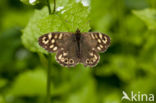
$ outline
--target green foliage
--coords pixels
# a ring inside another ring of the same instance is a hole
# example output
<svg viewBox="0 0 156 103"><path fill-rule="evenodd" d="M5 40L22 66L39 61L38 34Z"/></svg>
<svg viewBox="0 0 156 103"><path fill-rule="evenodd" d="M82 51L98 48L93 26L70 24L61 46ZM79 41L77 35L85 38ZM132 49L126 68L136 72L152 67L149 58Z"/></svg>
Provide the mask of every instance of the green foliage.
<svg viewBox="0 0 156 103"><path fill-rule="evenodd" d="M132 12L142 20L145 22L149 29L156 29L156 9L145 9L143 10L139 10L138 11L136 10Z"/></svg>
<svg viewBox="0 0 156 103"><path fill-rule="evenodd" d="M7 81L8 80L0 78L0 88L4 87L5 85L6 87Z"/></svg>
<svg viewBox="0 0 156 103"><path fill-rule="evenodd" d="M6 14L4 15L2 19L3 19L2 25L2 29L11 28L15 26L18 27L22 27L23 29L26 23L27 25L27 23L29 19L30 15L32 15L32 12L30 11L24 11L26 12L20 11L12 10L10 11ZM21 18L24 16L26 18Z"/></svg>
<svg viewBox="0 0 156 103"><path fill-rule="evenodd" d="M28 24L24 30L23 33L22 40L25 46L30 50L35 52L39 52L46 53L46 51L38 45L38 40L39 36L40 36L46 33L53 32L61 31L64 32L75 32L78 27L82 32L87 31L90 29L88 22L88 16L89 10L88 12L88 7L84 7L81 3L73 3L73 4L61 6L60 8L63 7L63 9L59 11L55 14L50 15L48 14L48 10L46 7L41 10L36 10L33 17L30 20Z"/></svg>
<svg viewBox="0 0 156 103"><path fill-rule="evenodd" d="M46 87L46 75L43 70L39 69L36 69L38 70L24 72L24 73L19 75L15 81L13 85L10 89L9 91L9 95L18 96L26 95L30 96L41 95L45 95ZM24 90L23 88L24 86Z"/></svg>
<svg viewBox="0 0 156 103"><path fill-rule="evenodd" d="M123 90L129 94L131 91L152 94L156 95L156 84L155 80L156 76L156 50L155 46L156 30L156 0L82 0L56 0L56 13L51 15L48 14L48 9L43 2L47 0L36 0L40 2L30 6L29 4L23 7L22 3L18 0L0 0L0 8L1 12L0 19L0 48L1 46L0 55L0 103L45 103L46 96L47 74L47 60L45 54L47 52L38 45L38 37L49 32L74 32L78 28L83 32L93 31L105 33L111 37L111 47L104 53L100 54L100 63L94 68L87 68L80 64L80 65L69 69L61 66L52 57L51 68L51 99L52 103L112 103L110 102L121 103L122 93ZM51 0L51 8L53 12L53 0ZM20 0L23 2L29 2L29 0ZM85 6L87 1L89 1L89 6ZM32 15L33 8L34 10L34 14ZM123 103L128 102L126 99Z"/></svg>

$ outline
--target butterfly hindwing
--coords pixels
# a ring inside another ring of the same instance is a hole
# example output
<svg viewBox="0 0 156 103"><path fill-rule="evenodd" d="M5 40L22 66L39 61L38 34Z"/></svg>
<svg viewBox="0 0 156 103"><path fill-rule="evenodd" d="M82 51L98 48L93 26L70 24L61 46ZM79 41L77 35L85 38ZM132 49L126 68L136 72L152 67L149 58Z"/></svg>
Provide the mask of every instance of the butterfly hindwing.
<svg viewBox="0 0 156 103"><path fill-rule="evenodd" d="M79 64L79 59L77 54L78 52L77 42L75 36L75 34L71 34L71 36L68 36L65 40L63 46L62 44L63 49L59 50L56 55L56 59L58 62L60 64L67 67L72 67L76 65L78 62Z"/></svg>
<svg viewBox="0 0 156 103"><path fill-rule="evenodd" d="M88 54L87 52L86 54L84 49L80 52L82 52L81 55L82 55L81 58L81 63L85 64L84 65L84 66L88 66L92 67L96 66L96 65L98 62L100 58L99 54L98 54L94 51L90 50L89 52L88 50Z"/></svg>

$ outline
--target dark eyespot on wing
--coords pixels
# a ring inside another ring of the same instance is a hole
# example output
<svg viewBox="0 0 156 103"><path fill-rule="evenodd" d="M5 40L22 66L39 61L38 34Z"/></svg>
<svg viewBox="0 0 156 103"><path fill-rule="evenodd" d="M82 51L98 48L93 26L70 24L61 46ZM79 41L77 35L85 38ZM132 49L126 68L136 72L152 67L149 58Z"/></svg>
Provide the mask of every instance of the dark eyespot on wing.
<svg viewBox="0 0 156 103"><path fill-rule="evenodd" d="M75 53L71 54L70 55L70 51L62 50L61 50L57 52L56 57L55 57L57 62L63 66L68 67L72 67L76 66L79 61L79 60L76 56ZM71 56L71 55L75 55L75 56Z"/></svg>
<svg viewBox="0 0 156 103"><path fill-rule="evenodd" d="M81 51L80 50L81 58L81 63L82 63L86 66L95 67L98 62L100 58L99 54L98 53L98 52L102 52L106 51L110 44L110 40L109 36L106 35L102 33L92 32L87 32L89 33L85 32L87 33L82 33L80 45Z"/></svg>
<svg viewBox="0 0 156 103"><path fill-rule="evenodd" d="M100 59L100 56L94 51L90 51L86 54L83 54L83 58L81 58L81 63L85 64L83 65L86 66L92 67L96 66Z"/></svg>

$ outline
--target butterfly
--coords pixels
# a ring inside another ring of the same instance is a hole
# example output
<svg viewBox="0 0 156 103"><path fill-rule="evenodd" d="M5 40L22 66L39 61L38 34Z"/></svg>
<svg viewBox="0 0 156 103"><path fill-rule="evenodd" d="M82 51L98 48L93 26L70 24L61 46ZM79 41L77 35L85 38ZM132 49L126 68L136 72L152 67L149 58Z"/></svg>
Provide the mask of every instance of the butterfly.
<svg viewBox="0 0 156 103"><path fill-rule="evenodd" d="M55 57L57 62L63 66L68 67L73 67L80 63L84 64L84 66L95 67L98 62L100 58L99 54L98 53L106 51L110 44L110 37L105 34L96 32L82 32L82 34L78 28L75 33L69 32L53 32L45 34L41 36L40 36L38 41L40 46L42 47L49 52L54 53L52 52L56 52L56 56Z"/></svg>

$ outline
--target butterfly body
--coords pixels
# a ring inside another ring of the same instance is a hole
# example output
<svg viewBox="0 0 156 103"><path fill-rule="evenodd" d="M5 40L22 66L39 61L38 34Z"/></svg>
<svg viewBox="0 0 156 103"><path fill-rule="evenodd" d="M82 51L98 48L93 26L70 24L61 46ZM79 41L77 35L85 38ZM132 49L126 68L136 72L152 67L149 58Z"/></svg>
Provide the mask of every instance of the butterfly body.
<svg viewBox="0 0 156 103"><path fill-rule="evenodd" d="M98 62L100 58L98 52L102 52L106 51L110 44L110 38L106 35L101 33L95 32L87 32L81 33L78 29L75 33L69 32L54 32L42 35L39 39L39 45L49 52L56 52L56 58L57 62L63 66L70 67L77 65L79 63L81 63L85 65L85 66L89 66L91 67L95 66Z"/></svg>
<svg viewBox="0 0 156 103"><path fill-rule="evenodd" d="M79 30L77 30L75 34L73 34L76 38L76 39L78 50L77 55L79 59L80 57L80 46L81 34Z"/></svg>

